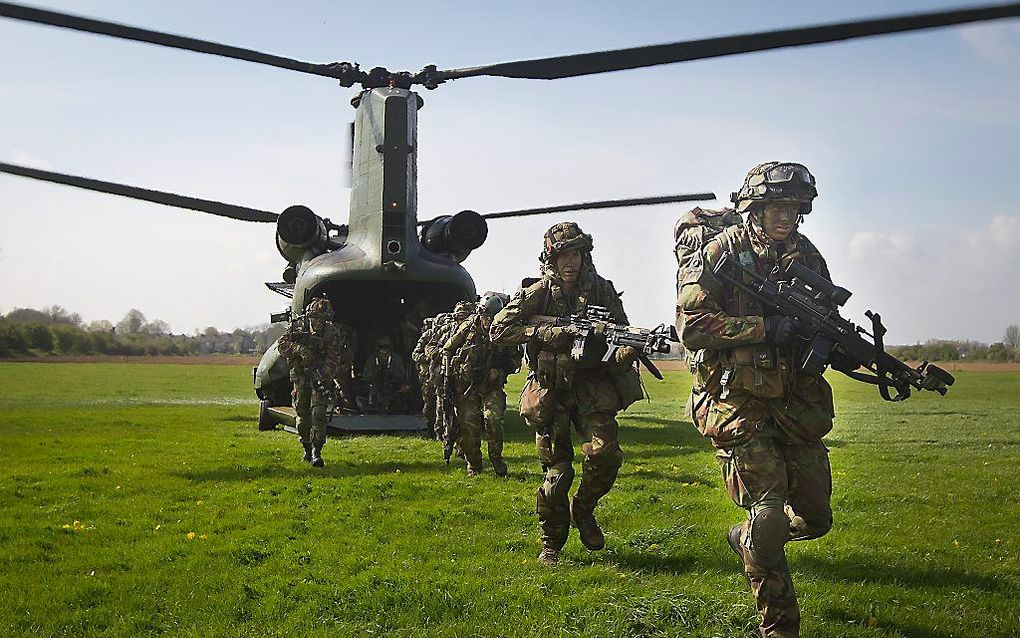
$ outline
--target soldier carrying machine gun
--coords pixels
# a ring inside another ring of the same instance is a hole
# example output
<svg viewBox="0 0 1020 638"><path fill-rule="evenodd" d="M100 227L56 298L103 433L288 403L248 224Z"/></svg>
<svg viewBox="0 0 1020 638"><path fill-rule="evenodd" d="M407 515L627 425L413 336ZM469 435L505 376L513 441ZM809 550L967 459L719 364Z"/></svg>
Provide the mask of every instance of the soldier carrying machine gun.
<svg viewBox="0 0 1020 638"><path fill-rule="evenodd" d="M678 343L679 339L675 329L672 325L661 324L653 329L642 328L614 323L608 308L590 304L582 314L576 314L566 317L535 315L529 317L527 323L533 325L548 325L560 327L572 332L575 336L570 355L576 361L590 362L599 354L601 364L612 360L617 350L625 346L633 347L637 353L637 358L655 378L662 380L662 374L647 356L653 353L669 353L671 349L670 343ZM603 341L604 337L605 351L602 353Z"/></svg>
<svg viewBox="0 0 1020 638"><path fill-rule="evenodd" d="M838 315L839 309L851 296L851 292L834 284L797 261L790 261L774 280L764 277L753 268L742 263L731 253L725 253L714 269L715 275L733 285L762 304L766 312L783 316L796 321L798 335L808 343L801 365L801 372L810 375L821 374L827 364L853 379L877 385L883 400L900 401L909 397L912 388L937 392L944 396L955 380L950 373L926 361L914 369L885 351L883 337L886 331L879 314L869 310L865 313L872 323L871 333ZM868 369L872 374L856 371L861 367ZM889 388L895 389L896 395L890 395ZM872 342L860 336L869 335Z"/></svg>

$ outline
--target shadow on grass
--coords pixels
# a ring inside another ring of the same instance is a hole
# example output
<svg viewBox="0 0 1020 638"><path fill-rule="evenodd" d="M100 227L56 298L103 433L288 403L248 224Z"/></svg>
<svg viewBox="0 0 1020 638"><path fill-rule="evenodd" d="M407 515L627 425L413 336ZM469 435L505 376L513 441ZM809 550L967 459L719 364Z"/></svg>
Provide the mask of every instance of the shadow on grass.
<svg viewBox="0 0 1020 638"><path fill-rule="evenodd" d="M724 573L740 574L742 568L736 556L730 553L667 555L633 549L624 546L608 551L605 555L604 561L614 565L618 568L641 572L647 574L657 574L661 573L678 575L704 571L709 569ZM593 559L591 563L598 562Z"/></svg>
<svg viewBox="0 0 1020 638"><path fill-rule="evenodd" d="M313 468L300 462L295 454L295 462L286 464L274 463L259 465L235 465L205 470L181 472L175 474L186 480L198 483L203 482L239 482L271 478L290 479L335 478L390 475L398 470L402 473L419 474L446 474L449 470L440 457L437 461L393 462L354 461L348 462L331 460L325 452L326 467L321 469Z"/></svg>
<svg viewBox="0 0 1020 638"><path fill-rule="evenodd" d="M883 618L877 622L875 626L871 627L872 630L889 630L893 635L908 638L951 638L960 634L937 630L930 626L923 626L916 623L891 621ZM826 608L822 610L819 616L840 625L850 625L867 626L866 619L852 614L843 609Z"/></svg>
<svg viewBox="0 0 1020 638"><path fill-rule="evenodd" d="M794 571L807 572L822 580L857 584L866 583L876 583L929 589L966 587L995 593L1017 592L1017 588L997 578L952 567L927 568L919 566L895 566L873 562L865 558L850 556L834 559L815 556L801 556L796 559L793 565Z"/></svg>

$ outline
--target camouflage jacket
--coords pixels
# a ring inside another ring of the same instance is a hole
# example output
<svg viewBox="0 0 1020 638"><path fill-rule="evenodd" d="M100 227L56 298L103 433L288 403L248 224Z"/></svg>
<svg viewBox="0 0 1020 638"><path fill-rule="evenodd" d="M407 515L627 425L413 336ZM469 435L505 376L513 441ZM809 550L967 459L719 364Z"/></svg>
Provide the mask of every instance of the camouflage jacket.
<svg viewBox="0 0 1020 638"><path fill-rule="evenodd" d="M789 433L804 440L817 440L831 429L832 407L831 389L822 377L799 374L797 365L803 354L799 348L780 349L765 342L764 309L746 294L716 277L712 271L724 252L730 252L744 264L756 268L762 276L774 277L778 267L791 260L796 260L829 279L829 273L825 261L815 246L804 236L795 231L785 242L771 242L748 221L741 225L728 227L707 243L681 274L677 311L683 345L692 353L691 361L694 383L689 409L696 425L717 444L725 444L750 434L748 424L733 415L742 413L737 404L746 406L745 412L757 408L773 417Z"/></svg>
<svg viewBox="0 0 1020 638"><path fill-rule="evenodd" d="M392 353L384 357L377 353L370 355L364 365L362 373L363 380L373 386L388 387L399 387L407 383L407 371L403 360L398 354Z"/></svg>
<svg viewBox="0 0 1020 638"><path fill-rule="evenodd" d="M456 377L461 388L476 387L487 379L493 351L493 347L486 327L481 316L476 313L459 323L443 344L443 349L450 362L450 370Z"/></svg>
<svg viewBox="0 0 1020 638"><path fill-rule="evenodd" d="M529 387L535 383L542 391L569 390L574 393L577 405L582 412L616 412L640 398L640 382L635 368L618 365L615 361L579 370L570 356L570 343L549 343L549 332L528 323L533 315L567 316L584 312L589 303L607 307L613 321L625 325L629 322L618 293L611 282L591 272L571 290L564 289L553 275L547 275L520 290L505 308L495 316L489 333L496 345L524 345L529 369Z"/></svg>
<svg viewBox="0 0 1020 638"><path fill-rule="evenodd" d="M291 322L287 330L278 342L278 348L289 364L291 380L303 380L307 378L309 368L321 366L330 377L336 378L345 366L349 369L352 356L352 332L343 324L335 324L328 322L321 333L312 333L302 317Z"/></svg>

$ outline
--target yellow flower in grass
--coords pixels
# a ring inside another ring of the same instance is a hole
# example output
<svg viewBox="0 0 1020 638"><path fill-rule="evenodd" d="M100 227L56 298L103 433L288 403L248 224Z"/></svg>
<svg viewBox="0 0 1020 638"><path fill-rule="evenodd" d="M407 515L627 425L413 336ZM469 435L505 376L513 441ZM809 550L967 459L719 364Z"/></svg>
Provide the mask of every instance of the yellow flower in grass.
<svg viewBox="0 0 1020 638"><path fill-rule="evenodd" d="M196 535L195 531L190 531L186 534L186 538L190 541L195 539Z"/></svg>
<svg viewBox="0 0 1020 638"><path fill-rule="evenodd" d="M203 505L203 501L202 500L198 500L196 503L197 506L201 506Z"/></svg>

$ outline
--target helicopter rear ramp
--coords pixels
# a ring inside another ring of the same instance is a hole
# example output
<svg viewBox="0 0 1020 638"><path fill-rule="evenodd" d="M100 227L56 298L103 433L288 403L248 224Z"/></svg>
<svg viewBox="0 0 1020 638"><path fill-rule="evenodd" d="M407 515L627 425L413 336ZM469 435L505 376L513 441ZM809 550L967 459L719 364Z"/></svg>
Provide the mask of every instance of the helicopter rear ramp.
<svg viewBox="0 0 1020 638"><path fill-rule="evenodd" d="M336 435L354 433L399 432L423 432L426 428L425 420L422 415L358 414L337 414L327 423L327 433ZM267 407L267 416L289 432L296 433L296 413L293 407L288 406Z"/></svg>

